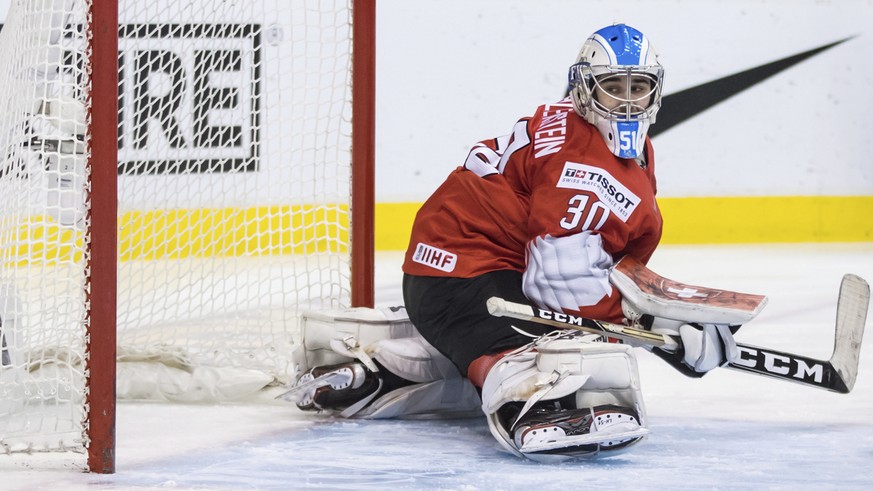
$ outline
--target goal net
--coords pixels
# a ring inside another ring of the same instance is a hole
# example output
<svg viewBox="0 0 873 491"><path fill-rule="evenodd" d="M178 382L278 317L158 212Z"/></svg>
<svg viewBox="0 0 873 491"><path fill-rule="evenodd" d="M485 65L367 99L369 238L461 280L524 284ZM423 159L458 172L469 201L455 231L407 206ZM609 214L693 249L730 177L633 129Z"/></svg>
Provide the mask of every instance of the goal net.
<svg viewBox="0 0 873 491"><path fill-rule="evenodd" d="M94 245L117 239L117 308L115 328L119 398L207 401L242 398L294 379L299 310L346 307L353 303L352 267L363 290L372 279L372 261L353 262L360 223L353 213L352 144L360 125L353 125L352 47L356 30L352 0L190 0L12 0L0 36L0 250L0 453L68 451L86 453L91 445L89 412L94 412L89 362L105 336L93 331L92 315L106 286L90 282L97 259ZM117 7L117 90L95 91L94 77L102 73L92 59L101 42L92 24L106 6ZM100 163L94 149L108 141L117 155L117 218L110 234L100 234L95 206L104 191L91 181ZM106 136L91 132L98 123L117 118L117 131ZM117 100L117 111L96 111L102 100ZM355 203L354 212L364 214L366 205Z"/></svg>

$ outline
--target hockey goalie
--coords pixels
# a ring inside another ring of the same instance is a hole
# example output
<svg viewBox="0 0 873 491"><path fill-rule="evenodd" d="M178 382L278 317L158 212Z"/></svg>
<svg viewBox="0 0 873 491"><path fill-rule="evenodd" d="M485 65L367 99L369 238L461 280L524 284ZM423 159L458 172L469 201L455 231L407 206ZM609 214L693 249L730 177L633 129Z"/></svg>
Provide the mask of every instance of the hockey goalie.
<svg viewBox="0 0 873 491"><path fill-rule="evenodd" d="M492 434L506 451L528 459L548 461L616 455L645 440L649 430L636 359L638 347L646 348L685 375L698 378L719 367L732 366L771 376L786 376L741 357L734 333L763 309L766 297L673 283L646 268L661 238L662 220L655 198L654 152L646 133L660 106L663 70L648 39L635 28L618 23L595 32L585 43L569 74L569 98L539 107L532 116L519 119L508 136L482 140L417 212L403 266L403 308L389 312L357 309L305 320L302 377L283 397L304 410L327 411L343 417L370 418L463 416L483 412ZM823 374L819 387L845 392L852 386L870 290L860 278L849 282L859 294L851 303L855 314L848 349L836 348L840 364L803 359L808 373ZM525 307L532 314L512 317L490 311L493 299ZM795 361L794 355L770 351L771 359ZM583 320L589 321L588 332L558 327L574 327Z"/></svg>
<svg viewBox="0 0 873 491"><path fill-rule="evenodd" d="M331 328L304 327L305 373L285 396L303 410L330 410L344 417L422 417L430 415L466 415L480 407L496 440L512 454L547 461L620 452L643 440L649 429L632 345L608 342L608 338L552 328L535 322L491 316L485 305L490 296L610 322L653 320L631 294L620 294L609 281L614 264L628 256L647 262L660 240L662 221L655 199L654 154L646 133L660 106L663 70L647 37L630 26L618 24L596 31L584 44L569 72L570 97L539 107L532 116L517 120L509 135L481 141L417 212L404 264L403 297L411 323L406 331L370 328L362 318L351 330L334 321ZM736 356L729 322L697 324L678 314L651 322L648 328L668 331L676 342L656 349L665 359L688 374L699 376ZM318 358L324 352L344 357L340 360Z"/></svg>

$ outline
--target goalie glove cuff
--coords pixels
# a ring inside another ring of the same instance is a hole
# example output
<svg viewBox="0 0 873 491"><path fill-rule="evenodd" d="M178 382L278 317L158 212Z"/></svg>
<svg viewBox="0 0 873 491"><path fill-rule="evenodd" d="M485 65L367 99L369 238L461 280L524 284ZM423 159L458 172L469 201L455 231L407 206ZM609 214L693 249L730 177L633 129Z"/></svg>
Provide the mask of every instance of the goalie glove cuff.
<svg viewBox="0 0 873 491"><path fill-rule="evenodd" d="M622 307L624 315L632 322L647 330L665 335L672 339L679 341L678 345L667 345L652 349L653 352L686 375L699 377L713 369L733 361L739 354L733 334L739 326L732 327L725 324L701 324L658 317L642 313L623 298Z"/></svg>
<svg viewBox="0 0 873 491"><path fill-rule="evenodd" d="M704 325L684 323L674 330L666 329L658 329L658 318L651 331L680 337L681 342L678 349L666 348L654 348L650 350L686 376L698 378L715 368L726 365L737 358L739 352L732 334L733 329L726 325L704 324Z"/></svg>
<svg viewBox="0 0 873 491"><path fill-rule="evenodd" d="M705 373L715 368L726 365L738 357L738 350L729 326L725 325L705 324L701 325L693 324L684 324L680 327L679 332L684 350L683 362L696 372Z"/></svg>

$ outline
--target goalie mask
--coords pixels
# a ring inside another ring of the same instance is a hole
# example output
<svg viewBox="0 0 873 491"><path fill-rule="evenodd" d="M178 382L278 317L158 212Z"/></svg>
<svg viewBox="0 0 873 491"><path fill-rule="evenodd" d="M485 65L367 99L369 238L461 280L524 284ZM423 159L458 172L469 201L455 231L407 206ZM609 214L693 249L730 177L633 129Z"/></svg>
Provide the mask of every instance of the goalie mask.
<svg viewBox="0 0 873 491"><path fill-rule="evenodd" d="M636 158L642 155L646 134L650 125L654 123L656 114L661 104L661 92L664 73L653 47L641 32L623 23L601 29L593 34L583 45L576 62L569 70L569 89L575 111L598 129L612 153L621 158Z"/></svg>

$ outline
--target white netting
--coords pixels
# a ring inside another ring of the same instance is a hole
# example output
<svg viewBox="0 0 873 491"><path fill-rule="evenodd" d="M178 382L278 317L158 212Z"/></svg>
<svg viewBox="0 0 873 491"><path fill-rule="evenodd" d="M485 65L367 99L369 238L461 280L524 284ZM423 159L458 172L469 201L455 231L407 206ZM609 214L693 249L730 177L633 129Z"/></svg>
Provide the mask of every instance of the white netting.
<svg viewBox="0 0 873 491"><path fill-rule="evenodd" d="M351 27L350 1L300 0L221 1L123 0L119 6L119 92L92 97L119 97L118 284L119 396L200 400L234 397L292 378L298 308L340 307L349 305L349 224L351 113L350 61ZM90 223L82 187L87 185L89 147L86 134L88 79L86 4L85 0L14 0L0 33L0 305L3 339L0 373L0 452L81 448L85 376L83 366L86 329L84 247Z"/></svg>

